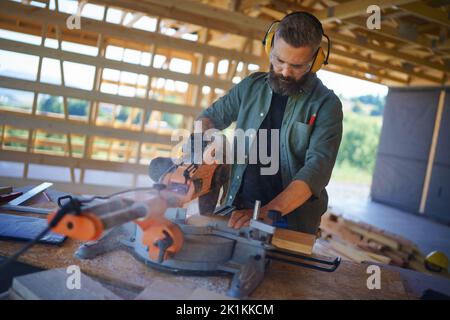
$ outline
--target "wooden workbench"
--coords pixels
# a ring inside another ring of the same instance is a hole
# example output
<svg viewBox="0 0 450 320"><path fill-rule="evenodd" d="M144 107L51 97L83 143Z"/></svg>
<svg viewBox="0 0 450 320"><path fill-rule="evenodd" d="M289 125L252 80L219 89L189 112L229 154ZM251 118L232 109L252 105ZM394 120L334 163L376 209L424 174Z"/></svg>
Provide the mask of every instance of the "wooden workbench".
<svg viewBox="0 0 450 320"><path fill-rule="evenodd" d="M382 269L381 284L381 290L368 290L366 284L368 275L366 271L367 265L347 261L343 261L338 269L332 273L326 273L309 269L294 267L278 263L273 263L260 287L250 297L257 299L404 299L415 298L410 294L406 293L399 273L395 271ZM156 280L172 281L224 294L229 286L231 277L202 277L176 276L151 269L135 259L132 255L124 251L111 252L93 260L78 260L72 256L79 244L75 241L68 240L60 247L45 245L37 245L18 260L20 261L35 266L47 269L66 267L70 265L78 265L83 272L88 275L111 284L138 292ZM0 241L0 255L10 256L24 244L7 241Z"/></svg>
<svg viewBox="0 0 450 320"><path fill-rule="evenodd" d="M405 291L402 278L399 272L382 267L381 278L381 290L368 290L366 283L369 274L365 273L368 265L344 261L335 272L329 273L274 262L267 271L264 281L251 296L252 299L410 299L419 298L414 293ZM111 252L92 260L78 260L72 255L81 243L67 238L62 246L46 245L39 244L32 248L18 260L21 262L46 269L66 267L70 265L78 265L82 272L102 282L127 291L136 295L157 280L169 281L174 283L209 290L221 294L225 294L230 284L231 276L200 277L184 276L179 276L154 270L135 259L130 253L123 251ZM6 241L0 241L0 256L10 256L24 245L24 242ZM126 298L133 298L133 294L129 294Z"/></svg>

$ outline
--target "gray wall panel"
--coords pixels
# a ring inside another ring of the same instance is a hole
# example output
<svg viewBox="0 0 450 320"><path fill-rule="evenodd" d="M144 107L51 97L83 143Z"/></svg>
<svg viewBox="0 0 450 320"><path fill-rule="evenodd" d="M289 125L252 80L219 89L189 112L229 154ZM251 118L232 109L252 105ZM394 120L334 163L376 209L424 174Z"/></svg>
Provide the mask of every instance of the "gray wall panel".
<svg viewBox="0 0 450 320"><path fill-rule="evenodd" d="M394 206L414 213L418 212L422 191L426 167L426 163L418 161L379 155L377 161L372 183L371 196L373 200Z"/></svg>
<svg viewBox="0 0 450 320"><path fill-rule="evenodd" d="M404 157L418 160L427 161L432 137L439 95L439 91L435 89L414 90L394 89L390 89L386 100L386 104L383 119L383 125L378 152L384 155L391 155Z"/></svg>
<svg viewBox="0 0 450 320"><path fill-rule="evenodd" d="M435 119L439 97L439 88L391 88L386 99L386 104L383 119L383 123L376 163L371 189L371 196L373 200L385 203L418 214L433 132Z"/></svg>
<svg viewBox="0 0 450 320"><path fill-rule="evenodd" d="M429 216L445 222L450 222L450 166L435 165L433 169L431 181L425 209L425 214Z"/></svg>

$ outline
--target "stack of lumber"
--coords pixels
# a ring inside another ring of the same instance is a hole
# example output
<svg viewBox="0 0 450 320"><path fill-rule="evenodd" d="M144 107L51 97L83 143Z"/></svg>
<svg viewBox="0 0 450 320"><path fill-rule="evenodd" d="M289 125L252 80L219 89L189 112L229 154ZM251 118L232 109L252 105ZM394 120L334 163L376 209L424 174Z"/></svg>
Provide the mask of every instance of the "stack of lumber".
<svg viewBox="0 0 450 320"><path fill-rule="evenodd" d="M365 261L393 265L418 271L426 272L424 265L424 256L416 245L407 239L379 229L365 223L344 218L340 215L330 212L328 212L323 215L320 228L321 230L321 238L325 241L325 245L329 253L340 256L344 259L360 262Z"/></svg>

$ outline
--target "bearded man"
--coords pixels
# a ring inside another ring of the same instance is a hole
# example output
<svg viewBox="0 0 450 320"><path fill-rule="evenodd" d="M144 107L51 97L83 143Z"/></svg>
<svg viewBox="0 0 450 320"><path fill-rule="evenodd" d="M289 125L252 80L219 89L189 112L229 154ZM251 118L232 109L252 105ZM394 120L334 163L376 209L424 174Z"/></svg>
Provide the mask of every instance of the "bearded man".
<svg viewBox="0 0 450 320"><path fill-rule="evenodd" d="M267 141L261 141L261 135L251 144L251 148L259 149L263 143L268 146L267 150L273 150L273 134L277 133L275 152L278 152L279 168L274 174L262 174L262 169L268 165L259 161L252 163L246 160L244 164L235 163L231 164L231 176L226 194L226 204L235 206L236 210L232 212L229 222L229 227L238 228L248 226L256 200L261 201L260 218L266 222L293 230L314 234L317 232L322 214L327 210L328 198L326 190L335 162L342 136L342 104L336 95L321 83L315 73L327 60L320 45L324 34L320 22L311 14L304 12L297 12L288 15L279 22L275 31L271 26L266 37L272 33L272 37L262 43L269 41L270 71L253 73L236 85L225 95L202 112L197 119L202 122L203 130L214 128L223 130L235 122L237 129L267 130Z"/></svg>

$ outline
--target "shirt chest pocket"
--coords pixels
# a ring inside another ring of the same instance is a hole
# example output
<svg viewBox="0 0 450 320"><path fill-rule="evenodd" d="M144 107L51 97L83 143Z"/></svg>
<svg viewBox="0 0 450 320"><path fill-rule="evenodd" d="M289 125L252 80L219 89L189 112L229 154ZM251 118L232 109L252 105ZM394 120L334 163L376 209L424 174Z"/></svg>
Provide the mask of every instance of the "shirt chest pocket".
<svg viewBox="0 0 450 320"><path fill-rule="evenodd" d="M299 158L303 158L309 145L310 138L311 132L312 127L304 123L297 121L296 120L291 128L290 137L290 143L291 149L295 155Z"/></svg>

